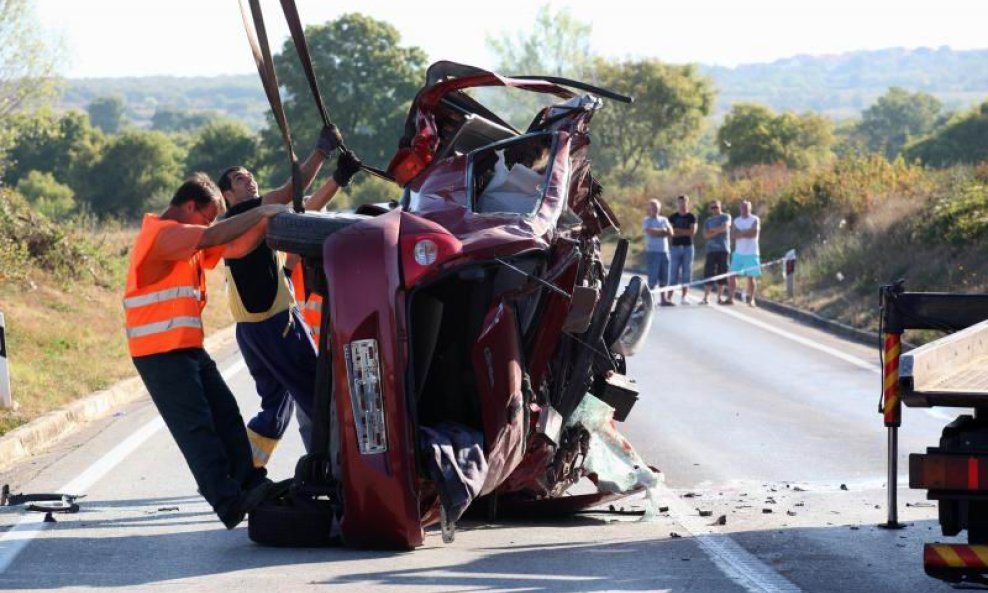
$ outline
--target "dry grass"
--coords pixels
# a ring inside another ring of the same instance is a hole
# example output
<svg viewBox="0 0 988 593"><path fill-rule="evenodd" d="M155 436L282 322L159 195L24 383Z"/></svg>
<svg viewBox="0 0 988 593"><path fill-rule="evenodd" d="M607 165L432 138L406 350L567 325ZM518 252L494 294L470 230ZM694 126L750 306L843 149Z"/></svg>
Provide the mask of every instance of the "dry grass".
<svg viewBox="0 0 988 593"><path fill-rule="evenodd" d="M60 279L46 272L32 271L25 279L0 283L0 310L6 318L6 331L13 397L19 407L14 411L0 410L0 434L89 393L104 388L135 373L127 349L123 331L124 319L121 303L129 249L133 240L134 230L113 230L100 237L114 259L108 277L97 283L85 278L75 281ZM222 275L218 270L208 274L210 299L204 315L208 333L232 323L224 294Z"/></svg>

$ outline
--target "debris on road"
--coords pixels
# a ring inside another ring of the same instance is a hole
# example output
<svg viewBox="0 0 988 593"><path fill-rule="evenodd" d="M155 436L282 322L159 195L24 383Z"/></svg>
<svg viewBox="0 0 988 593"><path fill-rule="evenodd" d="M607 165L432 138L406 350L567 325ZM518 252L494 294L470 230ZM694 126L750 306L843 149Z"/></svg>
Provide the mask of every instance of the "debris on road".
<svg viewBox="0 0 988 593"><path fill-rule="evenodd" d="M905 506L908 507L924 508L935 507L935 503L929 502L921 502L909 503L907 502ZM877 509L877 504L876 507Z"/></svg>
<svg viewBox="0 0 988 593"><path fill-rule="evenodd" d="M156 510L159 512L176 512L180 510L181 509L177 506L168 506L164 507L161 507Z"/></svg>
<svg viewBox="0 0 988 593"><path fill-rule="evenodd" d="M726 515L720 515L714 522L709 525L714 526L722 526L726 525L727 521L727 519Z"/></svg>
<svg viewBox="0 0 988 593"><path fill-rule="evenodd" d="M675 539L682 538L682 536L676 532L670 532L670 538Z"/></svg>
<svg viewBox="0 0 988 593"><path fill-rule="evenodd" d="M763 514L769 514L773 513L773 510L770 508L763 508L762 511Z"/></svg>
<svg viewBox="0 0 988 593"><path fill-rule="evenodd" d="M699 516L702 517L708 517L712 516L713 511L711 510L700 510L698 509Z"/></svg>
<svg viewBox="0 0 988 593"><path fill-rule="evenodd" d="M840 490L844 491L848 491L848 489L847 485L842 483L840 486Z"/></svg>
<svg viewBox="0 0 988 593"><path fill-rule="evenodd" d="M797 515L796 511L791 510L787 510L787 515L790 516L795 516Z"/></svg>

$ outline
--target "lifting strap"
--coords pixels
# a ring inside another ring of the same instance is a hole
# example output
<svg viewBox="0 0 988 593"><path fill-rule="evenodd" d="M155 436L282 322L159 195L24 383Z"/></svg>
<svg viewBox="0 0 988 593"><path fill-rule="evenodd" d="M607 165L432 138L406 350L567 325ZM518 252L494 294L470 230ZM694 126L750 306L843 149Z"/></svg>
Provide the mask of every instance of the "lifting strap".
<svg viewBox="0 0 988 593"><path fill-rule="evenodd" d="M336 144L335 148L349 152L341 133L335 124L331 121L319 88L312 64L311 56L296 5L295 0L281 0L282 7L291 35L293 42L308 83L314 101L322 119L323 124L334 132ZM362 163L362 168L369 173L393 182L394 178L384 171Z"/></svg>
<svg viewBox="0 0 988 593"><path fill-rule="evenodd" d="M280 129L285 149L290 157L293 195L293 207L296 212L304 212L302 199L302 178L300 166L293 146L290 131L281 100L269 44L259 0L249 0L250 10L253 22L253 29L242 0L238 0L245 29L260 78L275 119Z"/></svg>
<svg viewBox="0 0 988 593"><path fill-rule="evenodd" d="M292 143L290 131L280 96L278 84L259 0L248 0L253 23L253 30L242 0L240 6L246 32L264 89L292 164L293 206L296 212L302 212L304 208L302 203L301 170ZM335 136L334 149L349 152L339 130L331 120L321 95L312 65L311 56L294 0L280 0L294 45L316 106L324 126L332 130ZM363 170L393 182L392 177L382 170L366 165L362 165Z"/></svg>

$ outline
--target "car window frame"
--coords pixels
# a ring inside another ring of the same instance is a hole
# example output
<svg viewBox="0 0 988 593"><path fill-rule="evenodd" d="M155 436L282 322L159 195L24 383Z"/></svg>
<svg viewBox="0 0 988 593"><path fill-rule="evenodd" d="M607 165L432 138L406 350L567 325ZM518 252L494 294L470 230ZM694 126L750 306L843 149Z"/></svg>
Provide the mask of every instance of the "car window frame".
<svg viewBox="0 0 988 593"><path fill-rule="evenodd" d="M537 215L543 204L555 164L559 141L559 133L555 131L536 131L492 143L475 149L467 153L466 182L466 206L471 213L477 216L513 216L525 218L532 218ZM483 151L496 150L518 142L545 136L550 136L551 140L549 152L549 162L546 168L541 192L535 204L530 212L524 214L515 212L478 212L475 193L475 185L473 181L475 157Z"/></svg>

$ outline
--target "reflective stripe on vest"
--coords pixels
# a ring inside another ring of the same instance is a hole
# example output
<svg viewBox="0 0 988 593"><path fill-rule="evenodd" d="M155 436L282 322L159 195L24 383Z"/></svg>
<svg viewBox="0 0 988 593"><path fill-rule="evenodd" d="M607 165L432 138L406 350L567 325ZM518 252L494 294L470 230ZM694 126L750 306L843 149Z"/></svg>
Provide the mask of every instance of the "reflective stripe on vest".
<svg viewBox="0 0 988 593"><path fill-rule="evenodd" d="M196 328L201 329L203 325L200 317L190 317L180 316L164 321L151 323L135 327L127 328L126 332L128 338L137 338L166 332L172 329L182 327Z"/></svg>
<svg viewBox="0 0 988 593"><path fill-rule="evenodd" d="M123 302L125 313L128 348L132 357L146 356L188 348L202 348L204 334L201 314L206 302L206 290L201 251L185 260L171 261L157 260L153 262L156 267L155 276L151 282L142 273L161 230L181 223L154 215L146 215L132 252Z"/></svg>
<svg viewBox="0 0 988 593"><path fill-rule="evenodd" d="M151 304L160 303L169 300L179 298L190 297L196 299L197 301L201 300L201 294L198 288L190 287L175 287L147 294L123 299L124 309L129 309L146 306Z"/></svg>

